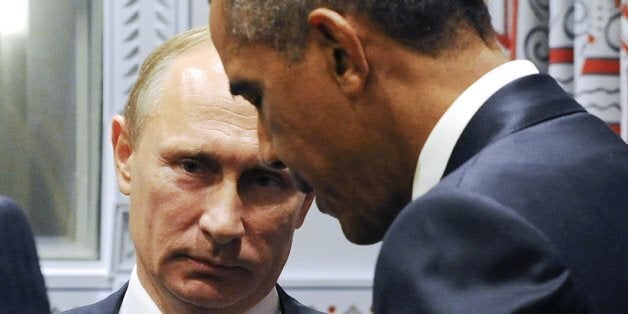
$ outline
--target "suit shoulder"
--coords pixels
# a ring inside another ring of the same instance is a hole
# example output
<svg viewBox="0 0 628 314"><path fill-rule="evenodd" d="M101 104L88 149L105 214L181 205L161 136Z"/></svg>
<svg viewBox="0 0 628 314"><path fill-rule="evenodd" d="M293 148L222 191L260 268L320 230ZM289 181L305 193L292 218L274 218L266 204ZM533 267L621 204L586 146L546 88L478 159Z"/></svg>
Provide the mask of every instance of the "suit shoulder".
<svg viewBox="0 0 628 314"><path fill-rule="evenodd" d="M123 298L128 286L128 282L117 291L106 298L96 303L68 310L63 312L63 314L117 314L119 310L122 303Z"/></svg>
<svg viewBox="0 0 628 314"><path fill-rule="evenodd" d="M582 293L580 282L573 277L570 271L562 262L554 245L541 231L507 206L487 196L449 188L438 188L429 192L403 209L389 229L383 241L376 267L374 282L374 307L376 313L420 313L424 312L443 313L501 313L524 312L578 313L589 308L588 300ZM525 294L532 296L525 302L521 302L521 297Z"/></svg>
<svg viewBox="0 0 628 314"><path fill-rule="evenodd" d="M278 285L276 285L277 291L278 292L281 306L281 313L286 314L324 314L324 312L321 312L313 308L304 305L295 299L290 296Z"/></svg>

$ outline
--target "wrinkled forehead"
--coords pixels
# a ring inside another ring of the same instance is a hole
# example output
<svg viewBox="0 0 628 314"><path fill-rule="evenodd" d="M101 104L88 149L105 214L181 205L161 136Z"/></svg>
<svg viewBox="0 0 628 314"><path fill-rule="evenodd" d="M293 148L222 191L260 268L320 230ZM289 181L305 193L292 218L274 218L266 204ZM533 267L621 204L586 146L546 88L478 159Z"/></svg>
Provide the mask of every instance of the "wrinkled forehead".
<svg viewBox="0 0 628 314"><path fill-rule="evenodd" d="M204 98L200 101L180 101L180 98L171 98L159 104L154 116L146 122L146 135L167 151L184 151L209 154L220 154L227 158L237 157L246 159L250 163L257 163L257 154L258 146L256 112L251 106L240 101L219 97Z"/></svg>
<svg viewBox="0 0 628 314"><path fill-rule="evenodd" d="M204 125L208 128L212 128L221 131L227 135L251 138L251 141L257 142L257 114L255 108L241 98L228 96L228 98L224 97L212 97L206 103L197 105L188 105L185 111L186 119L190 121L194 124Z"/></svg>
<svg viewBox="0 0 628 314"><path fill-rule="evenodd" d="M256 127L256 112L254 107L240 97L233 97L229 90L229 82L221 62L213 46L207 45L189 52L179 57L171 66L166 75L162 90L163 96L160 101L161 110L154 110L159 113L172 119L179 118L194 124L201 124L207 128L213 124L232 127L254 132Z"/></svg>

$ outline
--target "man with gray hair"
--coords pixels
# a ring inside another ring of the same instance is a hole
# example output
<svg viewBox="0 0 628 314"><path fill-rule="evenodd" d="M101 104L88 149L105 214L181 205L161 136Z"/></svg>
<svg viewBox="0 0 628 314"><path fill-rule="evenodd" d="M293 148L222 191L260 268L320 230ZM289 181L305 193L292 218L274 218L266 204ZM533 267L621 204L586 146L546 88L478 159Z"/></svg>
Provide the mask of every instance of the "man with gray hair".
<svg viewBox="0 0 628 314"><path fill-rule="evenodd" d="M231 97L222 65L210 40L207 27L182 33L168 40L149 55L142 66L125 108L124 117L116 116L112 123L112 139L118 182L121 192L130 197L129 230L136 252L136 264L126 285L101 302L69 311L69 313L185 313L310 314L320 313L301 304L286 294L276 283L289 254L294 230L302 225L314 195L297 191L286 169L276 170L263 167L258 157L255 110L244 99Z"/></svg>
<svg viewBox="0 0 628 314"><path fill-rule="evenodd" d="M579 312L628 313L628 187L628 146L601 121L585 111L548 76L540 74L528 60L509 61L498 47L485 0L266 0L213 0L210 16L211 33L230 81L231 93L243 96L257 108L261 156L268 167L279 170L287 166L295 178L306 181L316 189L318 208L338 219L347 238L360 245L383 241L375 272L373 300L375 313L435 313Z"/></svg>

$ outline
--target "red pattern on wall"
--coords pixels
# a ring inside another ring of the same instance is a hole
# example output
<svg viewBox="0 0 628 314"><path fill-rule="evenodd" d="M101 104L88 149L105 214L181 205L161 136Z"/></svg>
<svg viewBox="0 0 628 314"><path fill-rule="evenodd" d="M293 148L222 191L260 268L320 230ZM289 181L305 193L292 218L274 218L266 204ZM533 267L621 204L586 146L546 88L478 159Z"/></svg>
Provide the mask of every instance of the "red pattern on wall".
<svg viewBox="0 0 628 314"><path fill-rule="evenodd" d="M606 121L612 129L628 141L628 0L562 0L558 1L536 0L487 0L498 34L498 41L508 55L513 59L528 59L535 63L540 70L553 76L566 91L574 96L588 111Z"/></svg>
<svg viewBox="0 0 628 314"><path fill-rule="evenodd" d="M554 64L572 64L574 61L574 52L573 47L568 47L566 48L551 48L549 54L549 63Z"/></svg>
<svg viewBox="0 0 628 314"><path fill-rule="evenodd" d="M613 75L618 76L620 73L620 60L617 58L587 58L583 66L582 70L582 74L587 75Z"/></svg>

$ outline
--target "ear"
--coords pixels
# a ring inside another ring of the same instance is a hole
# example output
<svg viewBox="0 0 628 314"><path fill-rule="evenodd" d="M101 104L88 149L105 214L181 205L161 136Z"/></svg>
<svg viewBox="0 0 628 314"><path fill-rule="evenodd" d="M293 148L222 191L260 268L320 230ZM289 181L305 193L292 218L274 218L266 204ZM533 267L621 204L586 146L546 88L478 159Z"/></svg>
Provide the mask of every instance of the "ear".
<svg viewBox="0 0 628 314"><path fill-rule="evenodd" d="M296 227L298 230L303 224L306 216L308 212L315 197L315 192L313 191L305 194L305 197L302 206L300 210Z"/></svg>
<svg viewBox="0 0 628 314"><path fill-rule="evenodd" d="M308 20L309 25L323 36L319 37L326 42L330 46L331 50L325 55L335 70L336 78L343 91L350 96L354 96L364 88L369 72L369 68L365 53L364 48L356 30L347 19L335 11L325 8L317 8L310 13Z"/></svg>
<svg viewBox="0 0 628 314"><path fill-rule="evenodd" d="M117 181L121 192L126 195L130 195L131 181L131 169L130 162L133 151L133 147L125 120L121 115L115 115L112 121L111 131L111 139L113 147L115 168L117 176Z"/></svg>

